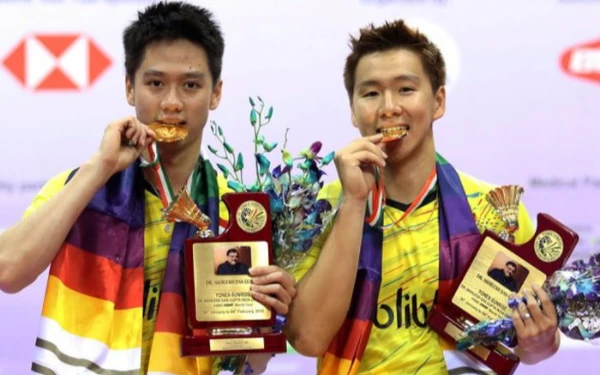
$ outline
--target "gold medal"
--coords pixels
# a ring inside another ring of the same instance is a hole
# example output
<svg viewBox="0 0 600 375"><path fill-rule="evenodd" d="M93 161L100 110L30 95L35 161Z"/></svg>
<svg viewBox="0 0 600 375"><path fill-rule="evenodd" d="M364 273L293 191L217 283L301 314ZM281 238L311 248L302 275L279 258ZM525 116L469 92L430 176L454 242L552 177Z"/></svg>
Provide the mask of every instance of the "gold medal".
<svg viewBox="0 0 600 375"><path fill-rule="evenodd" d="M187 128L179 125L174 125L159 123L153 123L149 125L150 129L154 131L155 135L155 140L158 142L162 142L169 143L178 141L182 140L186 138L188 134Z"/></svg>
<svg viewBox="0 0 600 375"><path fill-rule="evenodd" d="M404 126L399 126L395 127L383 128L379 131L383 134L383 137L382 142L385 143L390 142L401 139L408 135L408 127Z"/></svg>

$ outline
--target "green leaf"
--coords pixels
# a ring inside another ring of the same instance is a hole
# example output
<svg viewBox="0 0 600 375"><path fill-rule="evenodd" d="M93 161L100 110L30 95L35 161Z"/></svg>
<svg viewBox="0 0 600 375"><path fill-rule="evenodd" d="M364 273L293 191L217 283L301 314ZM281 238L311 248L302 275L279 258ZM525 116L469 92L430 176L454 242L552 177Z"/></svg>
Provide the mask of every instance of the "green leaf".
<svg viewBox="0 0 600 375"><path fill-rule="evenodd" d="M228 152L233 154L234 153L234 149L226 142L223 143L223 144L225 148Z"/></svg>
<svg viewBox="0 0 600 375"><path fill-rule="evenodd" d="M216 155L218 151L213 147L209 145L207 146L210 152Z"/></svg>
<svg viewBox="0 0 600 375"><path fill-rule="evenodd" d="M269 172L268 171L270 166L270 162L264 155L260 154L256 154L256 159L259 165L259 175L262 176Z"/></svg>
<svg viewBox="0 0 600 375"><path fill-rule="evenodd" d="M286 166L291 167L293 166L293 160L291 154L286 150L285 149L282 153L282 158Z"/></svg>
<svg viewBox="0 0 600 375"><path fill-rule="evenodd" d="M252 109L250 113L250 121L253 127L254 126L255 126L257 122L258 114L256 110L254 109Z"/></svg>
<svg viewBox="0 0 600 375"><path fill-rule="evenodd" d="M277 142L269 143L268 142L264 142L263 147L267 153L268 152L269 152L276 148L278 144Z"/></svg>
<svg viewBox="0 0 600 375"><path fill-rule="evenodd" d="M228 177L230 173L228 169L228 168L221 164L217 163L217 167L220 169L224 176L224 178L226 178Z"/></svg>
<svg viewBox="0 0 600 375"><path fill-rule="evenodd" d="M281 194L282 190L282 183L277 179L271 176L270 178L272 185L273 183L273 188L276 194L279 195Z"/></svg>
<svg viewBox="0 0 600 375"><path fill-rule="evenodd" d="M260 186L258 182L256 182L254 183L250 185L250 184L246 186L247 191L254 192L259 192L260 190Z"/></svg>
<svg viewBox="0 0 600 375"><path fill-rule="evenodd" d="M298 164L297 167L305 171L309 170L311 165L311 162L308 158L301 163Z"/></svg>
<svg viewBox="0 0 600 375"><path fill-rule="evenodd" d="M298 208L302 202L302 197L300 196L293 196L289 199L288 204L288 206L291 208Z"/></svg>
<svg viewBox="0 0 600 375"><path fill-rule="evenodd" d="M237 158L234 168L234 169L236 172L242 170L244 167L244 163L242 154L239 151Z"/></svg>
<svg viewBox="0 0 600 375"><path fill-rule="evenodd" d="M321 162L322 165L328 165L333 159L335 155L335 152L333 151L331 152L325 156L323 158Z"/></svg>
<svg viewBox="0 0 600 375"><path fill-rule="evenodd" d="M228 182L228 187L230 188L236 192L240 193L241 192L245 192L246 190L244 186L240 183L236 181L231 180L229 181Z"/></svg>
<svg viewBox="0 0 600 375"><path fill-rule="evenodd" d="M273 107L271 107L273 106L269 107L267 114L265 117L266 120L270 120L273 114Z"/></svg>
<svg viewBox="0 0 600 375"><path fill-rule="evenodd" d="M311 153L309 149L308 148L304 148L306 149L302 149L299 153L299 157L300 156L304 158L308 158L307 159L311 158Z"/></svg>
<svg viewBox="0 0 600 375"><path fill-rule="evenodd" d="M261 104L265 104L264 103L261 97L259 96L257 96L257 98Z"/></svg>
<svg viewBox="0 0 600 375"><path fill-rule="evenodd" d="M255 105L255 103L253 99L251 98L253 97L249 97L249 101L252 107L256 106Z"/></svg>
<svg viewBox="0 0 600 375"><path fill-rule="evenodd" d="M222 136L223 134L222 128L219 126L217 126L217 128L219 136Z"/></svg>

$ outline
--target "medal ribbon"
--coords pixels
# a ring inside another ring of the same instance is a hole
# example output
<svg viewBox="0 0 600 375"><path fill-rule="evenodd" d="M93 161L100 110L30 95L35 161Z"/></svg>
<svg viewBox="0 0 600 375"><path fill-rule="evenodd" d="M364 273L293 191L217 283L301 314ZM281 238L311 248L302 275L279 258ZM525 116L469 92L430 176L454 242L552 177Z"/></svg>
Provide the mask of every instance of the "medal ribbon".
<svg viewBox="0 0 600 375"><path fill-rule="evenodd" d="M147 148L150 158L150 163L141 156L141 167L149 169L154 181L154 185L158 192L164 208L167 209L173 201L177 192L174 192L165 170L160 161L160 158L156 142L152 142ZM189 177L185 187L194 201L198 192L197 186L198 181L197 176L198 168L195 168Z"/></svg>
<svg viewBox="0 0 600 375"><path fill-rule="evenodd" d="M386 199L385 189L379 168L376 169L375 178L375 183L369 194L367 202L367 213L365 221L368 224L373 227L380 227L385 230L396 226L418 208L431 191L435 188L437 180L437 171L435 165L434 167L417 196L400 218L393 223L387 225L383 225L383 211Z"/></svg>

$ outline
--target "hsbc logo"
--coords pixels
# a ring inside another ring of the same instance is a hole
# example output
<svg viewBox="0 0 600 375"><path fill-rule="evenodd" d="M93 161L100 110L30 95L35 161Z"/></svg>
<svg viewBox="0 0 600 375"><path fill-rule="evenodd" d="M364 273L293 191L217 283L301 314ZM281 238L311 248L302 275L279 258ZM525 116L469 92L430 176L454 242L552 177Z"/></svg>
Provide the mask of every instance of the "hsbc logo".
<svg viewBox="0 0 600 375"><path fill-rule="evenodd" d="M600 39L597 40L574 46L564 51L560 58L560 64L563 71L567 74L574 77L598 83L600 83Z"/></svg>
<svg viewBox="0 0 600 375"><path fill-rule="evenodd" d="M111 65L111 59L88 37L81 34L34 34L23 39L2 61L2 65L25 87L34 91L76 91L91 87L97 80Z"/></svg>

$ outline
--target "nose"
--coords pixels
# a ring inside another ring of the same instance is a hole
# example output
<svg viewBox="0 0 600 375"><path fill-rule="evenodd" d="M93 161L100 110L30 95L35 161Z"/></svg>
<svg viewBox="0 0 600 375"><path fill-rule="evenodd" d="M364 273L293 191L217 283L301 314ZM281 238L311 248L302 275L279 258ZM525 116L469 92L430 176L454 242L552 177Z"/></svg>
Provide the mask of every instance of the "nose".
<svg viewBox="0 0 600 375"><path fill-rule="evenodd" d="M388 91L382 96L383 100L379 109L379 116L382 118L390 118L401 115L402 111L402 108L399 102L392 93Z"/></svg>
<svg viewBox="0 0 600 375"><path fill-rule="evenodd" d="M168 90L162 100L161 105L161 109L165 112L169 113L177 112L181 112L183 108L183 103L179 96L178 89L174 87Z"/></svg>

